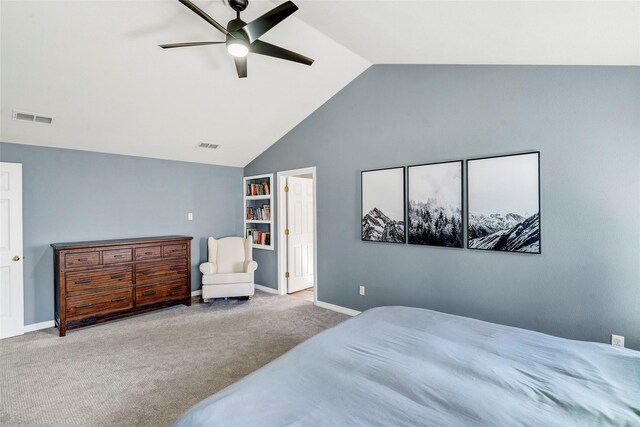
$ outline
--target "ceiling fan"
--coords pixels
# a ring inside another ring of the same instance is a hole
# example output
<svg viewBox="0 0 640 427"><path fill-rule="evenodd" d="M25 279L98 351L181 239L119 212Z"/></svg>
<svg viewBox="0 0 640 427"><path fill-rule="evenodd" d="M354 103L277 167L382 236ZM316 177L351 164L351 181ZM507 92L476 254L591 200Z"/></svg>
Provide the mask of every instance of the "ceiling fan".
<svg viewBox="0 0 640 427"><path fill-rule="evenodd" d="M226 44L227 50L234 58L237 73L239 78L247 78L247 53L254 53L291 61L311 66L314 60L298 53L261 41L259 38L297 10L298 8L292 1L288 1L278 6L248 24L240 19L240 13L248 7L249 0L228 0L230 7L236 11L236 18L229 21L226 28L220 24L189 0L178 0L184 5L225 35L226 41L196 42L175 43L159 45L162 49L220 44Z"/></svg>

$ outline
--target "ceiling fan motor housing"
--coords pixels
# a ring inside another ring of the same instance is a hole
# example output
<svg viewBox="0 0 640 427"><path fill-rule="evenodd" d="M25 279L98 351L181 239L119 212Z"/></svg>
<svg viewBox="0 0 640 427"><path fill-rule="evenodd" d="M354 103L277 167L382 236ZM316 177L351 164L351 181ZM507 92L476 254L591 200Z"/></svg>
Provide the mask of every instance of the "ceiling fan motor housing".
<svg viewBox="0 0 640 427"><path fill-rule="evenodd" d="M246 24L244 21L239 18L237 18L229 21L227 25L227 31L234 34L235 35L239 33L243 34L241 35L246 35L245 31L240 31Z"/></svg>
<svg viewBox="0 0 640 427"><path fill-rule="evenodd" d="M248 49L249 45L249 37L243 29L246 23L239 18L237 18L228 22L227 29L229 33L226 37L226 43L228 47L230 43L231 44L240 44L244 46Z"/></svg>
<svg viewBox="0 0 640 427"><path fill-rule="evenodd" d="M239 18L237 18L228 22L227 27L228 34L226 36L226 41L227 49L231 55L238 57L243 57L247 55L249 51L249 37L243 29L247 24Z"/></svg>

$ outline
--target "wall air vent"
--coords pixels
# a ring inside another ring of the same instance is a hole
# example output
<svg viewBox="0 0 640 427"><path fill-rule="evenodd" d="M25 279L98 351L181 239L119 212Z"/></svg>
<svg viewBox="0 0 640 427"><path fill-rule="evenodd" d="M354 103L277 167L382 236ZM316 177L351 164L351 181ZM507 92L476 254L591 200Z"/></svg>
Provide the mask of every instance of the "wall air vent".
<svg viewBox="0 0 640 427"><path fill-rule="evenodd" d="M217 149L219 146L218 144L202 143L201 142L198 146L198 147L203 148L213 149Z"/></svg>
<svg viewBox="0 0 640 427"><path fill-rule="evenodd" d="M13 110L13 120L20 120L40 123L47 124L53 124L53 117L45 116L40 114L23 112Z"/></svg>

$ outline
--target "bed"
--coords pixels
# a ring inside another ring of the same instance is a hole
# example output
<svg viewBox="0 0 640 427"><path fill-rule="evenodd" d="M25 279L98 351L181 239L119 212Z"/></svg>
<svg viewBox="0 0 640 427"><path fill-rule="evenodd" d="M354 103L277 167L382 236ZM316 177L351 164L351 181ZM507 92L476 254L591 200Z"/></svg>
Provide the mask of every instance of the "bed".
<svg viewBox="0 0 640 427"><path fill-rule="evenodd" d="M315 336L247 377L193 406L176 421L175 427L196 426L514 426L588 426L595 425L640 426L640 352L597 343L568 340L540 333L422 309L403 307L382 307L373 309Z"/></svg>

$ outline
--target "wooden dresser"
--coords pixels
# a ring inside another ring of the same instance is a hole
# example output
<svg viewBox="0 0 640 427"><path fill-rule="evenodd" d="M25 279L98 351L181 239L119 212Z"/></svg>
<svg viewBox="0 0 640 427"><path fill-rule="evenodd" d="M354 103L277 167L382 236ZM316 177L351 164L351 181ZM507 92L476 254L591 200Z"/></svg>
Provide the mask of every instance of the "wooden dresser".
<svg viewBox="0 0 640 427"><path fill-rule="evenodd" d="M55 321L61 337L65 335L67 330L129 316L178 304L191 305L191 236L165 236L159 237L52 244L54 251Z"/></svg>

